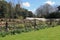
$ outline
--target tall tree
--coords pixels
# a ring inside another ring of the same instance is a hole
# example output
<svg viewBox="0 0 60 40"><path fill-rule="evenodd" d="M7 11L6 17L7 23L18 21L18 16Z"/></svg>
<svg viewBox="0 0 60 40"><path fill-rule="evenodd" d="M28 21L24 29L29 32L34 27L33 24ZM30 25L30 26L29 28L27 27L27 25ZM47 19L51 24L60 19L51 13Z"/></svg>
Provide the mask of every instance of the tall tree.
<svg viewBox="0 0 60 40"><path fill-rule="evenodd" d="M60 6L57 7L60 12Z"/></svg>

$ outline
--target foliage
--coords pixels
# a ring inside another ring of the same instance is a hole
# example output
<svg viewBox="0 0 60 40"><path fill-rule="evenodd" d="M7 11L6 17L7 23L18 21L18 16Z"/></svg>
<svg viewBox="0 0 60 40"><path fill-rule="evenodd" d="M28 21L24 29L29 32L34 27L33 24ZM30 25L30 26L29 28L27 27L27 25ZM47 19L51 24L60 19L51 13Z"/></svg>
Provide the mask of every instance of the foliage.
<svg viewBox="0 0 60 40"><path fill-rule="evenodd" d="M57 7L60 12L60 6Z"/></svg>
<svg viewBox="0 0 60 40"><path fill-rule="evenodd" d="M60 35L60 31L58 30L60 30L60 26L57 26L53 28L52 27L47 29L47 28L42 30L29 32L28 33L24 33L16 35L11 35L13 36L9 35L7 36L3 38L4 37L0 37L0 40L57 40L55 39L60 40L60 36L58 35Z"/></svg>
<svg viewBox="0 0 60 40"><path fill-rule="evenodd" d="M0 36L4 37L8 34L4 31L2 31L1 33L0 31Z"/></svg>
<svg viewBox="0 0 60 40"><path fill-rule="evenodd" d="M20 4L16 4L15 6L11 3L13 2L9 2L9 3L5 1L0 1L0 18L20 18L22 15L22 18L31 17L33 17L33 13L30 11L28 11L28 10L21 7L20 8ZM13 5L13 6L12 7L12 5Z"/></svg>
<svg viewBox="0 0 60 40"><path fill-rule="evenodd" d="M46 14L46 18L60 18L60 12L54 12L52 13L51 13L47 15Z"/></svg>

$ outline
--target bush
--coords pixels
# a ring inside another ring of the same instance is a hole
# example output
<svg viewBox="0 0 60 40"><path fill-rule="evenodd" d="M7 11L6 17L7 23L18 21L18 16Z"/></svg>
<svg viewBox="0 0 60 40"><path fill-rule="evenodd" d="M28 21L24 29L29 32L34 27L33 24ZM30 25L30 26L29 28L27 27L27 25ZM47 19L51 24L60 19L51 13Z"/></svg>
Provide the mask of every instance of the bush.
<svg viewBox="0 0 60 40"><path fill-rule="evenodd" d="M7 33L3 31L4 32L0 32L0 36L3 37L4 37L8 34Z"/></svg>
<svg viewBox="0 0 60 40"><path fill-rule="evenodd" d="M17 29L16 31L15 29L15 33L19 33L17 34L21 33L21 30Z"/></svg>
<svg viewBox="0 0 60 40"><path fill-rule="evenodd" d="M24 28L24 24L18 24L17 27Z"/></svg>
<svg viewBox="0 0 60 40"><path fill-rule="evenodd" d="M15 30L11 31L11 34L14 35L15 35Z"/></svg>

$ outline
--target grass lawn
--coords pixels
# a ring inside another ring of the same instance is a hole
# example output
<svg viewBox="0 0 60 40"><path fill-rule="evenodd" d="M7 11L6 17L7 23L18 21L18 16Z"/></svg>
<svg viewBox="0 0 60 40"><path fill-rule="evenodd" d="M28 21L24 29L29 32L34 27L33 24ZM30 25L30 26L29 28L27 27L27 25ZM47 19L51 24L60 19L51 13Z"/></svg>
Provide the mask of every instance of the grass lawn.
<svg viewBox="0 0 60 40"><path fill-rule="evenodd" d="M5 37L0 37L0 40L60 40L60 26L59 26L52 28L50 28L46 29L48 28L37 31L34 31L26 33L19 34L15 35L8 35Z"/></svg>

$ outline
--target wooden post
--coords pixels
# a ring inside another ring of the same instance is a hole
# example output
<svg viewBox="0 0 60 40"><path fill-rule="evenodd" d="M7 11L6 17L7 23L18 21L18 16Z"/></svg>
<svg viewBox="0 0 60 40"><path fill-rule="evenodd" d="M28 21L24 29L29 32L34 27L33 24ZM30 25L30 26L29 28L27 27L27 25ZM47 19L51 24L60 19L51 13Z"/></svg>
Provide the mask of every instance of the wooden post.
<svg viewBox="0 0 60 40"><path fill-rule="evenodd" d="M34 28L35 30L36 28L36 24L37 26L36 22L36 18L35 20L36 16L32 16L34 17L34 21L33 19L34 23L34 26L33 24Z"/></svg>
<svg viewBox="0 0 60 40"><path fill-rule="evenodd" d="M8 22L6 21L5 27L5 31L8 31Z"/></svg>

